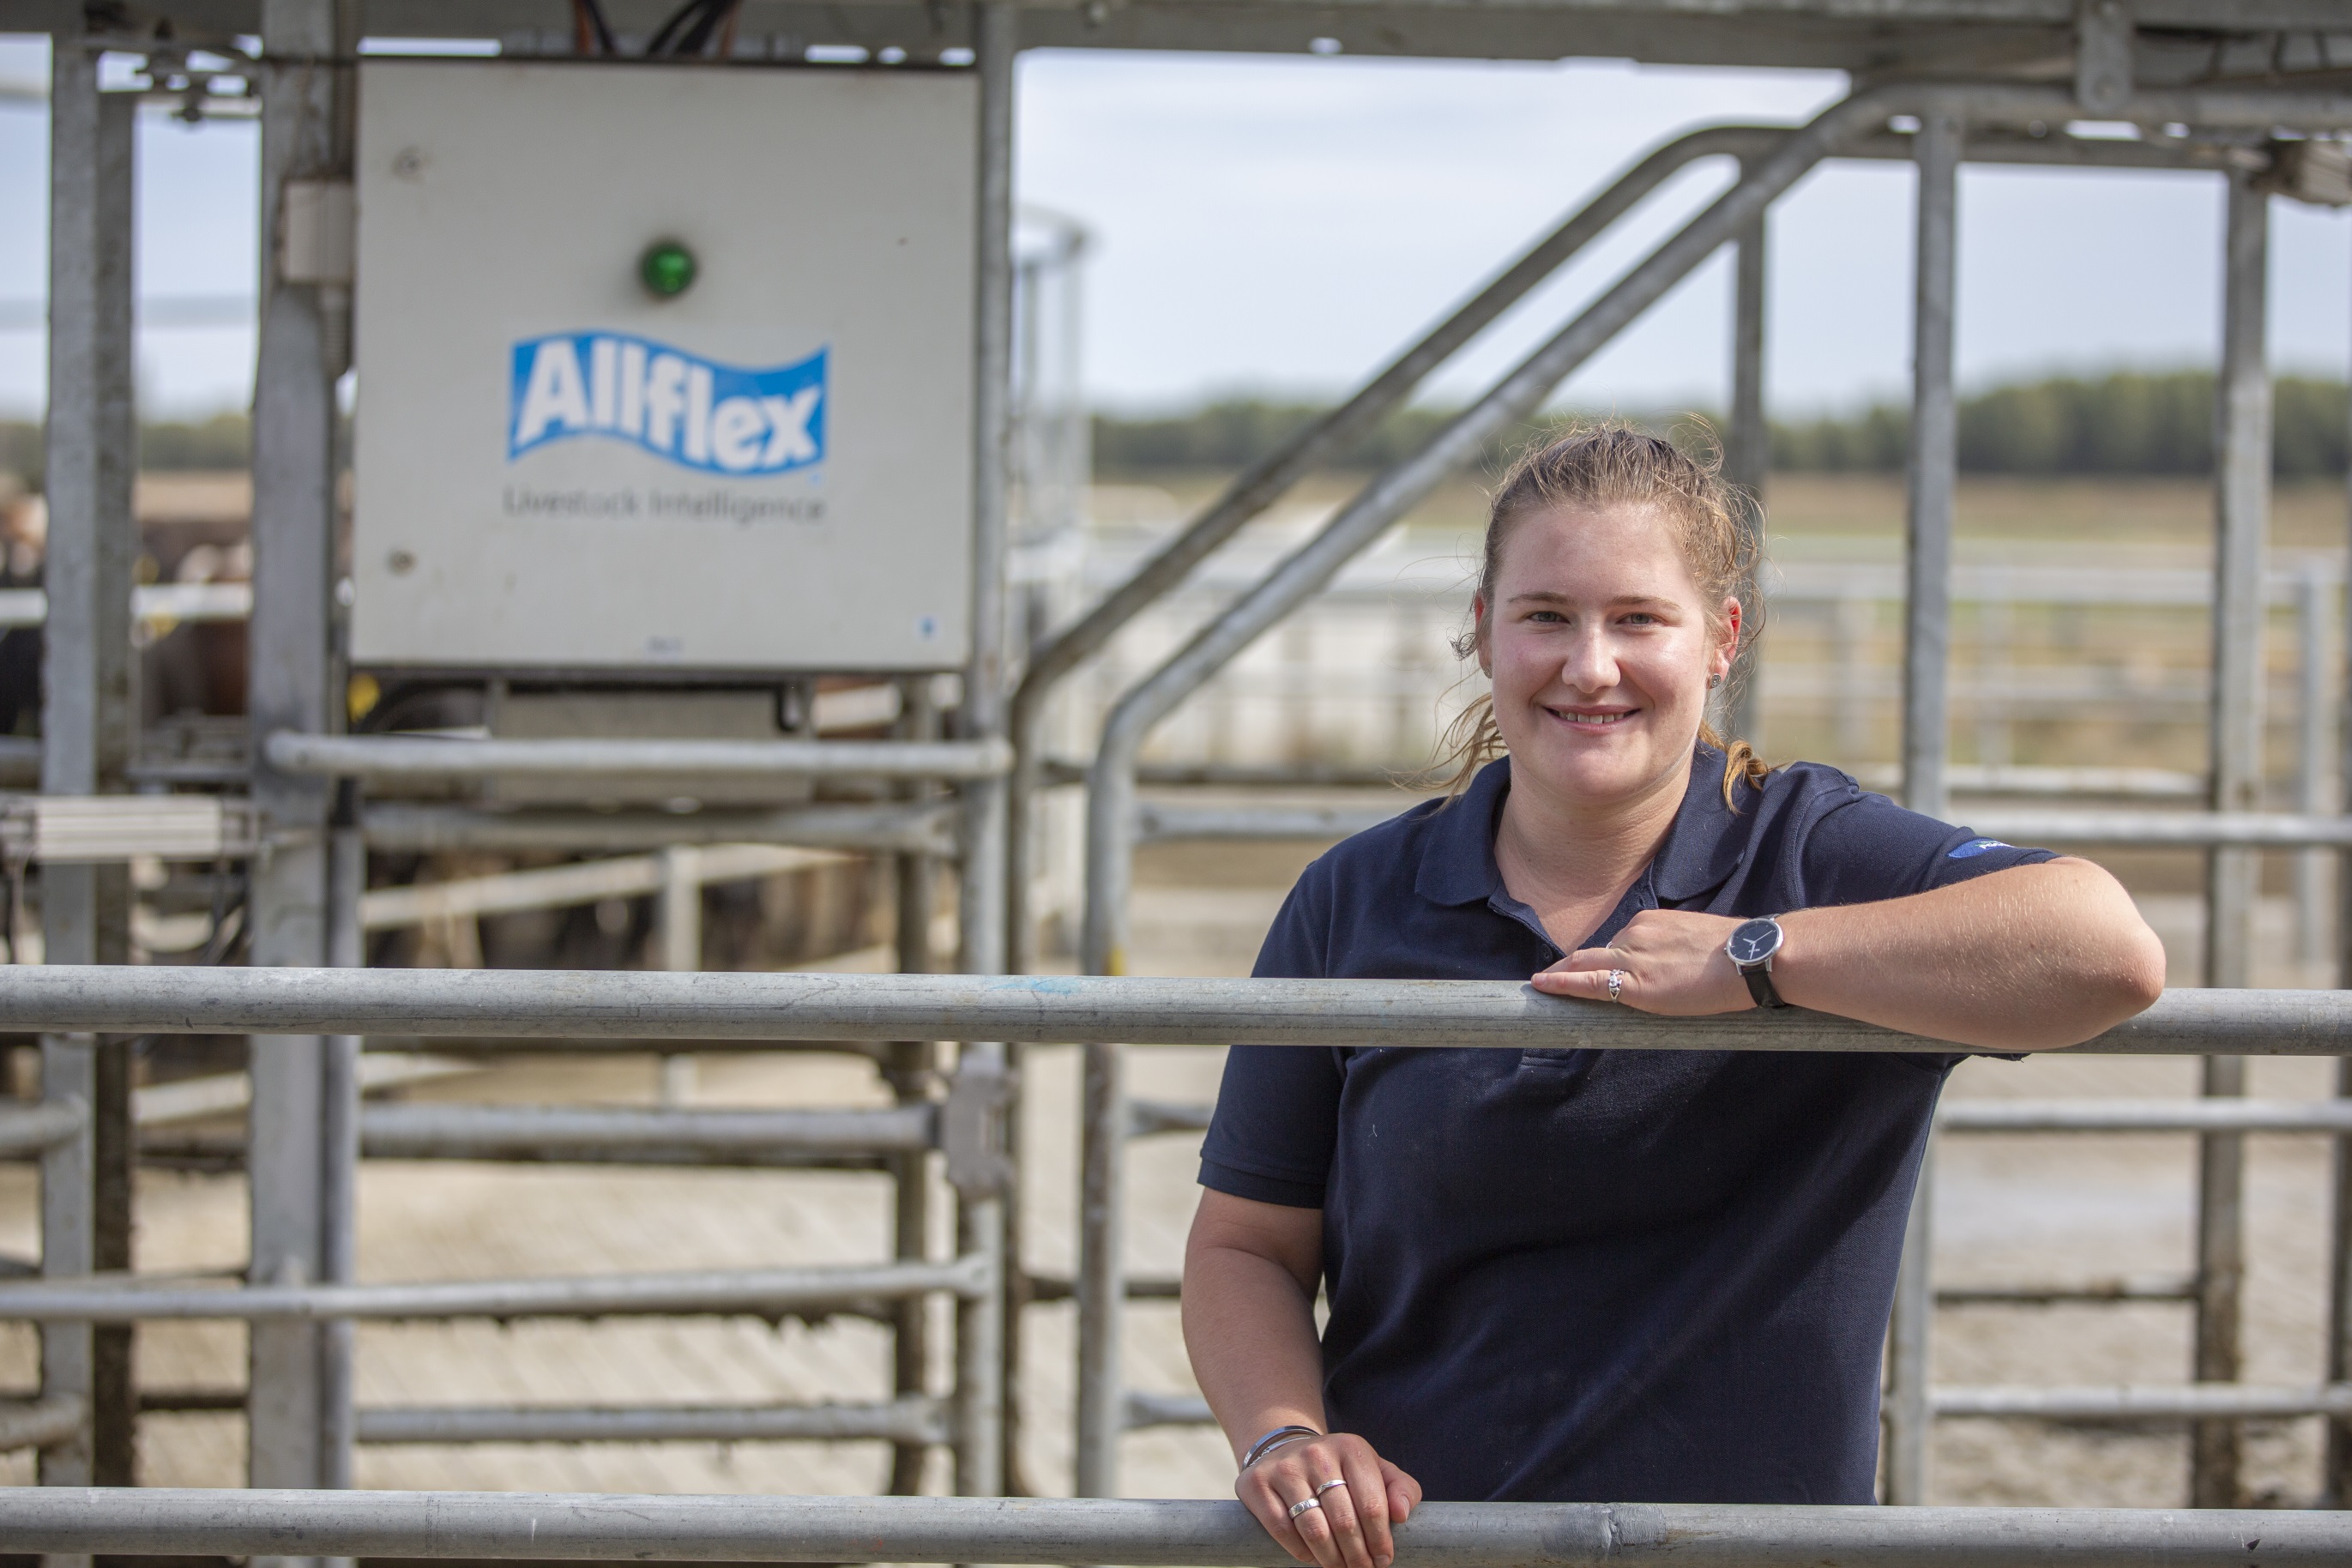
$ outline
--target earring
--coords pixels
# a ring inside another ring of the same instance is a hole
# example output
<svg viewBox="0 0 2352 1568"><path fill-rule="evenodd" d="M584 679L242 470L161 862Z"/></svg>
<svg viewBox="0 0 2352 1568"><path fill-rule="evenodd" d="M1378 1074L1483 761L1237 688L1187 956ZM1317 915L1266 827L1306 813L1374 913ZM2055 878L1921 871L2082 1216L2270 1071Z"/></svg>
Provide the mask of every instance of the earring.
<svg viewBox="0 0 2352 1568"><path fill-rule="evenodd" d="M1723 683L1724 677L1718 674L1709 676L1706 689L1713 690L1719 689Z"/></svg>

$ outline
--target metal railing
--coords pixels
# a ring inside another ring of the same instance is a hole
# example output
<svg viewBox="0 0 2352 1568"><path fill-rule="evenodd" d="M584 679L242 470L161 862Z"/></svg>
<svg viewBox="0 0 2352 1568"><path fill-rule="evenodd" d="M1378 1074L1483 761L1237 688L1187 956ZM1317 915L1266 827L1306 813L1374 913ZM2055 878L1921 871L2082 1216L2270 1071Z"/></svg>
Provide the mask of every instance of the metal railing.
<svg viewBox="0 0 2352 1568"><path fill-rule="evenodd" d="M18 1550L68 1553L548 1560L1060 1563L1105 1561L1156 1568L1289 1568L1290 1559L1235 1501L598 1495L457 1492L44 1489L0 1491L0 1537ZM2232 1568L2340 1564L2352 1548L2352 1514L2323 1512L1507 1503L1425 1503L1397 1532L1399 1568L1580 1568L1652 1563L1697 1568L1835 1563L1852 1568L1982 1568L1989 1563L2063 1563L2077 1568Z"/></svg>

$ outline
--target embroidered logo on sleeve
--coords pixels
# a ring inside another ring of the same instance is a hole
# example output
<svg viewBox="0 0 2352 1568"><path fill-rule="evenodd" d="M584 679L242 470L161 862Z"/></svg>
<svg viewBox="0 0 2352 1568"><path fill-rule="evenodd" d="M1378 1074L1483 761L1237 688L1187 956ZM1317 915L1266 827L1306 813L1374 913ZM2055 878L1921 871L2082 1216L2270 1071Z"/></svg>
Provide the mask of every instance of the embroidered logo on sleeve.
<svg viewBox="0 0 2352 1568"><path fill-rule="evenodd" d="M1987 837L1979 837L1969 840L1947 853L1948 858L1967 858L1976 857L1996 848L2013 847L2003 841Z"/></svg>

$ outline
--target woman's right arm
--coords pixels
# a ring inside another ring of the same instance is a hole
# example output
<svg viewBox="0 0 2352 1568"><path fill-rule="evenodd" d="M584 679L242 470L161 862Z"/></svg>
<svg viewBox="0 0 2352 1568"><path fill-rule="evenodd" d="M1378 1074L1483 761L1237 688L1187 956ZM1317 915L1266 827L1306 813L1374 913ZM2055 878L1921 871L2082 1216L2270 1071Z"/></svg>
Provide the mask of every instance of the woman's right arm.
<svg viewBox="0 0 2352 1568"><path fill-rule="evenodd" d="M1320 1346L1314 1321L1314 1301L1321 1273L1321 1211L1253 1201L1205 1189L1188 1241L1181 1303L1185 1340L1195 1375L1238 1460L1259 1436L1286 1425L1325 1431ZM1354 1435L1334 1434L1278 1447L1236 1479L1236 1495L1297 1560L1328 1568L1389 1568L1394 1551L1389 1524L1404 1521L1422 1494L1419 1485ZM1318 1495L1323 1505L1290 1519L1291 1504ZM1317 1491L1334 1478L1348 1484Z"/></svg>

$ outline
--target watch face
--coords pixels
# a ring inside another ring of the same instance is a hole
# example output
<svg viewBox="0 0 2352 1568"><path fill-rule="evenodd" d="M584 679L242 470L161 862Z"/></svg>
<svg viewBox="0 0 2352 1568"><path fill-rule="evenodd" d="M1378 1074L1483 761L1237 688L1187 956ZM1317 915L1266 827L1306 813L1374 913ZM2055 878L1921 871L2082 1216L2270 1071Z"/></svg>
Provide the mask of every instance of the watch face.
<svg viewBox="0 0 2352 1568"><path fill-rule="evenodd" d="M1759 963L1772 956L1782 943L1783 929L1773 920L1760 918L1748 921L1737 928L1727 942L1727 949L1735 964L1747 965Z"/></svg>

